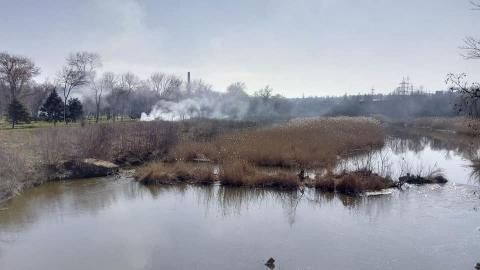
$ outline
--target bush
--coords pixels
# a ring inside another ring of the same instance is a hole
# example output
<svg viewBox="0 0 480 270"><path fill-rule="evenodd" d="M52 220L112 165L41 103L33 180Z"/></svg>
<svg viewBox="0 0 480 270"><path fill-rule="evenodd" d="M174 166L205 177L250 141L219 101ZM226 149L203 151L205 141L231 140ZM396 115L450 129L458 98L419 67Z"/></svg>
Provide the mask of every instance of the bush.
<svg viewBox="0 0 480 270"><path fill-rule="evenodd" d="M178 142L178 127L174 123L164 122L131 122L129 123L99 124L87 125L83 127L54 127L47 129L40 130L37 135L38 141L37 145L38 151L42 156L43 160L48 164L55 164L60 160L92 158L114 161L118 158L124 156L132 156L140 158L143 160L149 160L166 155L170 148Z"/></svg>

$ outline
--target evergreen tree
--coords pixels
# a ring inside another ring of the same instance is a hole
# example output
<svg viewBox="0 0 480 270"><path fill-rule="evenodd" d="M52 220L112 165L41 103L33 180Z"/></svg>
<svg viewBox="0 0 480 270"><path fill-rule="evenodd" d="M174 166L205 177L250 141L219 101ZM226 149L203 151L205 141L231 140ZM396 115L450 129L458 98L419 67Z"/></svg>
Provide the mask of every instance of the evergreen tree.
<svg viewBox="0 0 480 270"><path fill-rule="evenodd" d="M83 115L83 107L79 99L77 98L73 98L68 100L67 109L67 117L69 121L75 122L80 119Z"/></svg>
<svg viewBox="0 0 480 270"><path fill-rule="evenodd" d="M53 121L55 125L57 121L59 121L63 120L64 105L62 100L59 96L55 89L54 89L48 97L45 102L40 109L40 118L47 121Z"/></svg>
<svg viewBox="0 0 480 270"><path fill-rule="evenodd" d="M7 119L11 124L12 122L12 129L15 128L15 125L21 122L30 123L30 115L28 111L24 105L15 98L8 106L7 111Z"/></svg>

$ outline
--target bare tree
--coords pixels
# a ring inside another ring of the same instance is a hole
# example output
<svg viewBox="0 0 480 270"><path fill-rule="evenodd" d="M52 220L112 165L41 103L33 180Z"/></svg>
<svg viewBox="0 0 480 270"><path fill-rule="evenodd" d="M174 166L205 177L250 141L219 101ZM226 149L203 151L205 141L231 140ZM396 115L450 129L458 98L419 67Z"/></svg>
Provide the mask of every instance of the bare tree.
<svg viewBox="0 0 480 270"><path fill-rule="evenodd" d="M39 112L40 108L47 97L52 91L56 87L48 81L46 81L41 84L29 84L28 88L25 89L25 94L23 94L23 101L27 107L30 111L33 117L37 117Z"/></svg>
<svg viewBox="0 0 480 270"><path fill-rule="evenodd" d="M126 72L120 76L120 89L119 96L121 99L121 119L123 122L123 118L126 112L125 112L128 99L132 92L138 87L140 83L140 79L134 74L131 72Z"/></svg>
<svg viewBox="0 0 480 270"><path fill-rule="evenodd" d="M98 81L94 81L93 85L95 106L95 120L97 124L99 121L100 111L102 99L104 92L109 91L113 91L116 85L116 81L115 74L110 72L105 72L102 76Z"/></svg>
<svg viewBox="0 0 480 270"><path fill-rule="evenodd" d="M272 97L273 88L272 88L268 85L261 89L259 89L256 93L255 91L255 96L262 98L263 101L266 102Z"/></svg>
<svg viewBox="0 0 480 270"><path fill-rule="evenodd" d="M40 73L39 68L35 66L34 62L30 59L26 57L15 55L11 55L5 52L0 53L0 81L4 83L9 90L9 95L10 101L12 101L20 96L26 85L31 79Z"/></svg>
<svg viewBox="0 0 480 270"><path fill-rule="evenodd" d="M226 90L228 95L243 97L248 95L246 92L246 84L243 82L234 82L228 86Z"/></svg>
<svg viewBox="0 0 480 270"><path fill-rule="evenodd" d="M150 76L149 83L153 91L155 91L161 98L166 99L170 99L174 97L176 93L178 94L180 90L181 85L183 83L181 79L174 75L168 75L164 73L154 73Z"/></svg>
<svg viewBox="0 0 480 270"><path fill-rule="evenodd" d="M167 87L168 85L168 77L166 74L157 72L151 75L149 80L150 86L151 86L153 91L154 91L161 96Z"/></svg>
<svg viewBox="0 0 480 270"><path fill-rule="evenodd" d="M460 98L460 102L455 105L459 113L476 118L480 117L479 109L480 97L480 83L469 83L466 78L466 74L463 73L458 75L452 74L448 74L446 83L452 85L451 90L459 94ZM462 55L467 59L480 59L480 40L470 36L464 39L464 45L460 48L466 52ZM470 1L473 10L480 10L480 0L474 0Z"/></svg>
<svg viewBox="0 0 480 270"><path fill-rule="evenodd" d="M451 91L458 93L460 97L460 101L455 105L458 113L466 115L470 117L476 118L480 117L480 110L479 106L480 102L480 83L469 83L466 78L466 74L463 73L458 75L454 74L448 74L446 83L451 85Z"/></svg>
<svg viewBox="0 0 480 270"><path fill-rule="evenodd" d="M466 52L461 55L467 59L480 59L480 40L476 39L472 37L466 37L464 40L464 44L465 45L460 48Z"/></svg>
<svg viewBox="0 0 480 270"><path fill-rule="evenodd" d="M182 79L175 75L169 75L168 78L168 84L164 92L164 93L163 97L167 99L176 99L181 95L180 91L183 83Z"/></svg>
<svg viewBox="0 0 480 270"><path fill-rule="evenodd" d="M60 86L62 90L64 99L64 120L67 125L67 105L68 99L72 91L77 88L87 85L92 82L95 76L95 72L96 68L101 66L100 56L94 53L84 52L77 52L69 55L66 65L64 66L59 74L57 79Z"/></svg>

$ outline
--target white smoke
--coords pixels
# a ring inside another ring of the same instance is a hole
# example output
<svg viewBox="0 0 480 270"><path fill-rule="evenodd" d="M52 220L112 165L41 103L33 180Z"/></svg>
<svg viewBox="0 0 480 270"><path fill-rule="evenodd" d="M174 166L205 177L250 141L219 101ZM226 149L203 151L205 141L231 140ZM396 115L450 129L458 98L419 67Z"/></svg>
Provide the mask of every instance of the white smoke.
<svg viewBox="0 0 480 270"><path fill-rule="evenodd" d="M150 113L141 113L141 121L150 121L157 120L176 121L199 117L205 118L222 119L230 119L239 120L244 118L248 111L249 105L249 100L229 95L220 95L216 96L208 95L206 96L197 96L184 99L177 102L162 100L155 105L153 107Z"/></svg>

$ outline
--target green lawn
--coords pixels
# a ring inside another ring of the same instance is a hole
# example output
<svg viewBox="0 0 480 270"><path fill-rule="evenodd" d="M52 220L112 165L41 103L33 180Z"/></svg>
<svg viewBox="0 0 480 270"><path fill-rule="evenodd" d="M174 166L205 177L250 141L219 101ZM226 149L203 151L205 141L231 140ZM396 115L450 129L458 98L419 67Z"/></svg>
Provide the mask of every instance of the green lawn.
<svg viewBox="0 0 480 270"><path fill-rule="evenodd" d="M39 121L31 121L30 123L26 124L19 124L15 125L15 130L25 130L39 128L45 128L52 127L54 126L53 122ZM12 130L11 125L11 123L7 122L4 118L0 118L0 130ZM111 120L107 120L107 117L103 117L99 119L101 123L113 122ZM81 124L81 122L79 121L75 123L69 123L68 126L77 126ZM95 123L95 119L91 118L93 119L88 119L87 118L86 123ZM125 118L123 122L128 122L135 121L137 120L127 119ZM57 122L57 126L64 126L66 125L62 122ZM118 123L121 120L117 120Z"/></svg>

